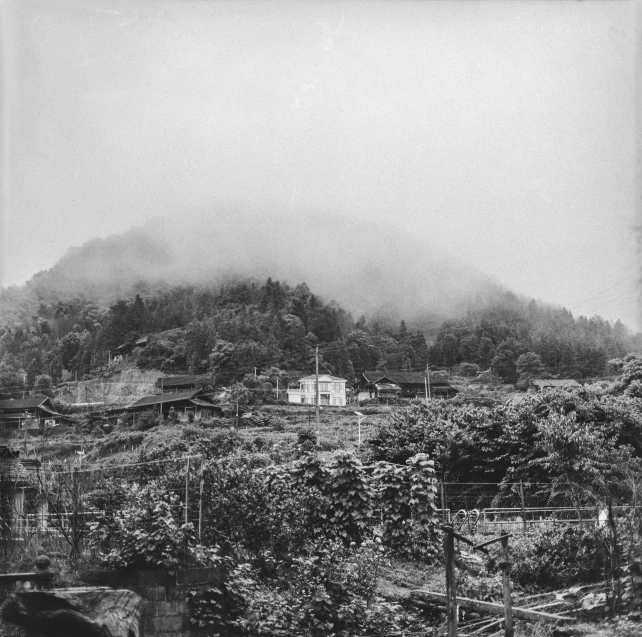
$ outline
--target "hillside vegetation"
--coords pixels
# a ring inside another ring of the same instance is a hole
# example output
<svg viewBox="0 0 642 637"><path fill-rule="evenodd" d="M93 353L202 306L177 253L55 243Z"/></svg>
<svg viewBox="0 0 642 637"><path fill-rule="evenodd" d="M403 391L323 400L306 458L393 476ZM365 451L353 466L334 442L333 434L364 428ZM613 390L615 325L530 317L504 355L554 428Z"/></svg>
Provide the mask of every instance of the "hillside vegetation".
<svg viewBox="0 0 642 637"><path fill-rule="evenodd" d="M240 381L246 373L263 372L268 377L278 373L286 383L288 374L299 371L308 373L313 369L316 346L320 353L320 371L351 379L366 369L424 370L427 364L450 368L458 364L462 373L469 376L489 368L504 381L515 382L520 377L548 374L582 379L604 375L609 360L641 349L641 335L631 335L620 322L614 325L598 317L576 319L567 311L521 299L509 292L491 301L477 302L462 319L450 320L427 331L409 322L353 316L338 304L321 299L304 283L294 286L269 279L263 283L249 279L216 287L198 286L175 287L143 297L139 295L107 305L81 298L66 302L41 303L36 313L0 327L0 392L4 397L21 395L25 389L44 391L63 380L64 370L80 380L97 377L106 372L110 351L123 344L132 344L140 335L149 335L148 345L139 352L136 362L140 370L158 370L168 373L210 373L217 385Z"/></svg>

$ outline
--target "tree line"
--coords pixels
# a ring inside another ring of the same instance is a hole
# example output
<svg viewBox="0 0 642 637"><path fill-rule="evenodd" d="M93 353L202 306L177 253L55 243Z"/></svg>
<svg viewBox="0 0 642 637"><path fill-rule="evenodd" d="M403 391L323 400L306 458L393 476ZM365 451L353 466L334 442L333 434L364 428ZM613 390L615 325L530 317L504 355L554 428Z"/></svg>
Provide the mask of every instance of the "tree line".
<svg viewBox="0 0 642 637"><path fill-rule="evenodd" d="M40 392L61 381L65 369L80 380L99 372L121 344L132 346L139 337L148 335L148 345L137 354L137 365L144 369L158 369L167 373L210 373L219 385L241 380L245 374L277 368L286 371L313 371L317 346L320 354L320 371L352 380L365 369L424 370L427 364L441 368L454 368L470 376L488 368L506 382L515 382L521 374L547 374L582 379L603 374L608 360L642 349L642 334L631 335L620 322L610 323L598 317L576 319L566 310L526 301L508 292L503 298L472 308L464 317L444 322L436 331L427 334L415 326L362 316L355 320L350 313L336 303L324 301L303 283L293 286L270 279L264 282L241 280L216 287L198 286L176 286L118 301L110 305L83 298L62 302L41 302L36 313L0 326L0 395L16 397L38 385Z"/></svg>

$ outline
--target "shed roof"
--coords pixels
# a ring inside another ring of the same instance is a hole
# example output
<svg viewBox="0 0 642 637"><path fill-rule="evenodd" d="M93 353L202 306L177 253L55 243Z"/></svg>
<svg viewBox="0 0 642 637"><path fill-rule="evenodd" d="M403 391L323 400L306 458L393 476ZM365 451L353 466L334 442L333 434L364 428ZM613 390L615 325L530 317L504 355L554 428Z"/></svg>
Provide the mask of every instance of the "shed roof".
<svg viewBox="0 0 642 637"><path fill-rule="evenodd" d="M580 383L573 379L533 379L532 384L540 388L553 387L581 387Z"/></svg>
<svg viewBox="0 0 642 637"><path fill-rule="evenodd" d="M425 372L401 371L376 370L374 371L364 371L363 376L367 382L372 383L379 382L386 380L399 385L418 384L424 384L426 376ZM449 385L448 380L437 374L431 374L430 381L430 385Z"/></svg>
<svg viewBox="0 0 642 637"><path fill-rule="evenodd" d="M177 375L175 376L171 376L159 378L155 383L156 387L161 387L165 388L195 385L210 385L215 383L209 375Z"/></svg>
<svg viewBox="0 0 642 637"><path fill-rule="evenodd" d="M179 402L184 401L189 401L197 397L201 400L210 401L201 390L191 390L191 391L144 396L130 406L129 408L134 408Z"/></svg>
<svg viewBox="0 0 642 637"><path fill-rule="evenodd" d="M30 397L21 399L12 399L0 400L0 409L6 410L9 409L31 409L39 407L50 400L46 395L34 395ZM51 408L51 404L47 406Z"/></svg>

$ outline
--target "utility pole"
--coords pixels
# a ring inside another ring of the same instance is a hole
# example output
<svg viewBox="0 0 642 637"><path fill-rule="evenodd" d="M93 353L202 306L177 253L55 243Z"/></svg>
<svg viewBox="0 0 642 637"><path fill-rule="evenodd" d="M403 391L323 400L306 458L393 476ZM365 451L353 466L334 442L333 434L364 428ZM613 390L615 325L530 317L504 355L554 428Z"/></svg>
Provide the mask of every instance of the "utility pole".
<svg viewBox="0 0 642 637"><path fill-rule="evenodd" d="M162 405L163 385L163 380L164 376L161 376L161 390L159 406L159 424L162 424Z"/></svg>
<svg viewBox="0 0 642 637"><path fill-rule="evenodd" d="M316 368L316 380L315 384L316 390L316 443L318 447L320 440L320 421L319 398L319 349L317 345L315 354Z"/></svg>

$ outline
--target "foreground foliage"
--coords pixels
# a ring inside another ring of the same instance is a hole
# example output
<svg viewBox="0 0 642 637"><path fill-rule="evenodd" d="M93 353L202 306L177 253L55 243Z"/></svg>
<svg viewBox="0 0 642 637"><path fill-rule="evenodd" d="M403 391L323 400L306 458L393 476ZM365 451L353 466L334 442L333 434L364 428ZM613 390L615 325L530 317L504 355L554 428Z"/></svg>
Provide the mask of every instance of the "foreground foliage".
<svg viewBox="0 0 642 637"><path fill-rule="evenodd" d="M387 602L376 595L378 571L387 559L383 548L377 540L368 540L361 544L345 546L341 543L326 541L314 546L310 545L296 558L276 563L270 577L266 578L247 564L237 566L231 561L227 561L227 577L223 584L200 591L192 591L188 598L193 608L192 623L203 628L207 627L211 635L283 636L294 635L317 637L328 635L387 635L409 630L421 635L424 631L416 616L408 613L398 604Z"/></svg>

